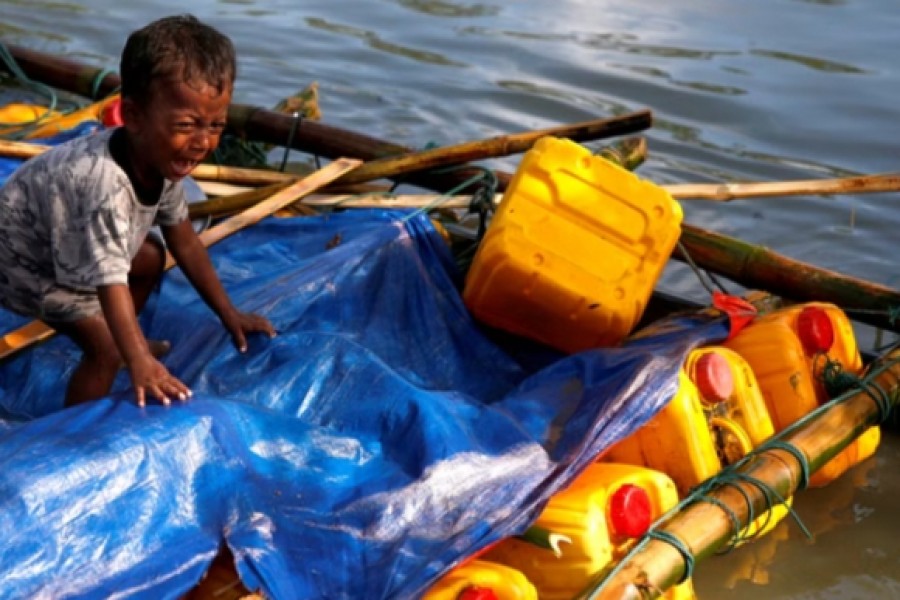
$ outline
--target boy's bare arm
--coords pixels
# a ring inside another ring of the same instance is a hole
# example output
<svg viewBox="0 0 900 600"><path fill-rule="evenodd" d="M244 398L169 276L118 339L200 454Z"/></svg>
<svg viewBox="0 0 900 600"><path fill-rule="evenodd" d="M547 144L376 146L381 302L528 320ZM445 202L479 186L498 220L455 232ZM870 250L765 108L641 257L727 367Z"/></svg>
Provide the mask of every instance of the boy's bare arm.
<svg viewBox="0 0 900 600"><path fill-rule="evenodd" d="M162 228L169 249L179 266L203 299L217 315L231 334L235 344L242 352L246 350L246 333L259 332L274 336L275 330L269 321L262 316L242 313L234 307L213 267L206 249L195 232L189 220L185 220L178 224Z"/></svg>
<svg viewBox="0 0 900 600"><path fill-rule="evenodd" d="M98 286L98 295L106 322L122 358L129 369L138 405L143 406L148 393L163 403L168 405L170 397L174 396L183 400L190 396L189 388L169 373L167 369L151 355L148 344L138 324L131 293L127 285Z"/></svg>

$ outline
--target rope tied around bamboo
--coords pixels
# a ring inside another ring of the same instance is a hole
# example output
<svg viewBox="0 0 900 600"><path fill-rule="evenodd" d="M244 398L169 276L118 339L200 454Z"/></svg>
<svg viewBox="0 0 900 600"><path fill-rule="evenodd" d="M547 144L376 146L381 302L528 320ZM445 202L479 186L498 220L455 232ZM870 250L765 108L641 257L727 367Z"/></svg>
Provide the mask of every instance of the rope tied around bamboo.
<svg viewBox="0 0 900 600"><path fill-rule="evenodd" d="M696 561L725 547L728 552L745 539L739 535L756 521L758 509L769 511L778 504L784 505L806 536L812 535L786 501L794 492L805 487L810 475L844 448L869 426L885 422L900 398L900 346L896 346L871 364L864 375L856 378L852 386L769 439L737 462L724 468L719 474L699 486L657 521L644 537L614 566L599 576L578 598L599 598L611 590L621 591L623 585L629 585L653 597L672 584L685 580L691 575ZM842 435L834 434L842 440L819 455L810 457L801 446L805 435L814 435L819 417L826 414L831 415L836 408L853 402L858 414L861 406L857 400L860 396L872 400L876 410L862 413L865 418ZM689 539L691 510L702 504L707 504L718 509L732 525L725 536L712 532L702 532ZM637 563L637 558L649 553L648 546L652 541L668 545L681 557L680 567L669 562L662 566L647 559ZM789 479L780 479L771 484L756 476L757 472L773 477L770 472L774 461L780 462L789 473ZM745 506L741 514L724 500L725 490L743 499ZM632 579L626 583L617 580L617 575L629 572ZM796 478L792 466L798 467ZM823 379L828 376L825 369L822 374ZM754 489L761 493L752 497ZM764 529L764 523L756 531Z"/></svg>

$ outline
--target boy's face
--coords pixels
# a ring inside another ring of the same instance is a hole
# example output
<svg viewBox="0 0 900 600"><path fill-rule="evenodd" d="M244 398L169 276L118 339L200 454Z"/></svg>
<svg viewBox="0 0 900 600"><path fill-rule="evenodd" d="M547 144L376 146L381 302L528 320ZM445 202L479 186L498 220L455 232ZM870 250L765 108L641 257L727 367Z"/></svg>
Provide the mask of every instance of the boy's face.
<svg viewBox="0 0 900 600"><path fill-rule="evenodd" d="M227 110L231 100L231 87L220 92L216 88L203 81L186 82L171 80L164 80L153 87L150 97L146 102L139 104L130 99L123 99L122 108L125 125L131 139L132 156L131 161L136 174L144 185L155 185L163 178L176 181L188 175L218 144L227 121Z"/></svg>

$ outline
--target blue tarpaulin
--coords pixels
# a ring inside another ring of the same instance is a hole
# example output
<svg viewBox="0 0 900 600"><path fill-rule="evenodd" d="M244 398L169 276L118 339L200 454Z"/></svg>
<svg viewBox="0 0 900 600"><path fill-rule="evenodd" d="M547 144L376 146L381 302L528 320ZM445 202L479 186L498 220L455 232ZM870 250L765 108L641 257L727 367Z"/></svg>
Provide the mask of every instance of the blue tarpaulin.
<svg viewBox="0 0 900 600"><path fill-rule="evenodd" d="M231 547L243 584L275 598L401 598L417 596L455 563L492 542L524 530L550 496L568 482L604 448L647 420L675 392L677 370L691 347L725 338L727 322L701 315L679 318L618 348L593 350L566 357L544 352L537 361L509 336L496 336L473 321L462 303L450 252L425 216L389 211L356 211L311 217L269 219L214 246L210 254L229 293L240 309L265 314L279 331L278 337L252 336L247 354L237 353L224 330L177 269L170 272L141 319L148 337L172 340L173 349L163 362L195 391L190 403L137 408L125 372L108 398L63 410L64 383L79 357L73 344L60 336L0 364L0 583L4 598L178 598L198 582L223 543ZM0 331L6 332L25 320L0 311Z"/></svg>

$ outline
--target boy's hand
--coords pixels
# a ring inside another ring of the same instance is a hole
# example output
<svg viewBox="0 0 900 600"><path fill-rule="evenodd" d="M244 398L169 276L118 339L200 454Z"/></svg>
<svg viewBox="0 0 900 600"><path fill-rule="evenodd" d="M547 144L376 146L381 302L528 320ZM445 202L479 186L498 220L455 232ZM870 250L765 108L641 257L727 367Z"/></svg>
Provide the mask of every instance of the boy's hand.
<svg viewBox="0 0 900 600"><path fill-rule="evenodd" d="M135 392L138 406L145 406L147 395L156 399L164 405L169 406L171 397L184 401L193 394L191 390L177 378L170 374L166 367L147 352L146 355L135 361L129 366L130 375Z"/></svg>
<svg viewBox="0 0 900 600"><path fill-rule="evenodd" d="M274 328L267 318L259 315L250 313L243 313L235 311L224 323L226 329L230 332L234 344L241 353L246 352L247 346L246 335L250 333L264 333L268 334L270 338L275 337L276 333Z"/></svg>

